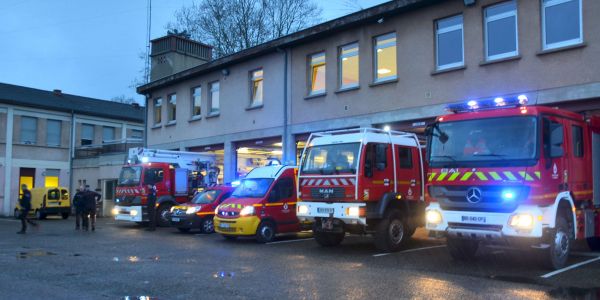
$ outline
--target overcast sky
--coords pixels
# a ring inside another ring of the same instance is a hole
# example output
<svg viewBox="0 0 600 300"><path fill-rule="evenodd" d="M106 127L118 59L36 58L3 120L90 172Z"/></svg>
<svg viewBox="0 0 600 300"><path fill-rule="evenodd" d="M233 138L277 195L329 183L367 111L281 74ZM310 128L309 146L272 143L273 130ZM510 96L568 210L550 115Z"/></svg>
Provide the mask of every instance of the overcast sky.
<svg viewBox="0 0 600 300"><path fill-rule="evenodd" d="M0 0L0 82L48 90L59 89L67 93L103 99L108 99L122 95L140 100L144 99L130 86L145 64L138 56L145 51L146 35L147 0L12 0ZM152 22L151 39L166 35L165 25L172 20L174 12L184 5L189 5L194 0L152 0ZM355 3L364 8L386 2L386 0L329 0L320 2L323 9L323 20L329 20L354 12L356 7Z"/></svg>

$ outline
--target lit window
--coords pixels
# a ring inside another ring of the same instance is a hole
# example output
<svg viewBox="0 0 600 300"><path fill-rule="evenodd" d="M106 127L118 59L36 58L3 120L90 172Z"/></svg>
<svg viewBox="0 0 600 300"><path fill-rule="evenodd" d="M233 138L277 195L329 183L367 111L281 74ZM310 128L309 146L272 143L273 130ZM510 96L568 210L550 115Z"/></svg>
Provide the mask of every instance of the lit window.
<svg viewBox="0 0 600 300"><path fill-rule="evenodd" d="M315 54L310 56L310 94L316 94L325 93L326 83L326 77L325 79L326 72L325 53L321 53Z"/></svg>
<svg viewBox="0 0 600 300"><path fill-rule="evenodd" d="M110 127L104 126L102 129L103 139L103 143L111 142L115 140L115 129L114 127Z"/></svg>
<svg viewBox="0 0 600 300"><path fill-rule="evenodd" d="M220 92L220 85L218 81L209 84L210 94L210 99L209 97L210 105L210 112L208 112L212 115L219 114L220 108L220 98L219 100Z"/></svg>
<svg viewBox="0 0 600 300"><path fill-rule="evenodd" d="M83 146L92 144L94 140L94 125L86 124L82 124L81 127L81 145Z"/></svg>
<svg viewBox="0 0 600 300"><path fill-rule="evenodd" d="M340 74L340 80L339 84L341 89L351 88L359 86L359 48L358 43L352 43L354 44L347 45L340 48L339 58Z"/></svg>
<svg viewBox="0 0 600 300"><path fill-rule="evenodd" d="M582 15L581 0L542 0L542 5L543 49L549 49L567 46L583 42L582 35Z"/></svg>
<svg viewBox="0 0 600 300"><path fill-rule="evenodd" d="M396 34L394 33L383 35L375 38L375 63L375 82L389 80L397 78L397 57Z"/></svg>
<svg viewBox="0 0 600 300"><path fill-rule="evenodd" d="M160 98L154 100L154 124L160 124L162 121L162 99Z"/></svg>
<svg viewBox="0 0 600 300"><path fill-rule="evenodd" d="M250 107L262 106L263 102L263 71L261 68L260 70L256 70L251 73L251 100Z"/></svg>
<svg viewBox="0 0 600 300"><path fill-rule="evenodd" d="M517 10L515 1L508 1L489 7L485 9L486 59L491 60L514 56L518 55L517 22Z"/></svg>
<svg viewBox="0 0 600 300"><path fill-rule="evenodd" d="M168 121L171 122L176 121L176 94L170 94L168 100Z"/></svg>
<svg viewBox="0 0 600 300"><path fill-rule="evenodd" d="M52 120L48 119L46 127L47 131L47 140L46 142L48 146L60 146L61 144L61 128L62 122L59 120Z"/></svg>
<svg viewBox="0 0 600 300"><path fill-rule="evenodd" d="M440 70L456 67L464 66L463 31L463 16L461 15L460 15L436 21L436 53L437 69Z"/></svg>
<svg viewBox="0 0 600 300"><path fill-rule="evenodd" d="M201 114L201 87L197 87L192 89L192 115L193 117L202 115Z"/></svg>
<svg viewBox="0 0 600 300"><path fill-rule="evenodd" d="M22 116L21 119L21 127L20 131L21 137L21 143L24 144L36 144L37 138L37 118L31 117Z"/></svg>

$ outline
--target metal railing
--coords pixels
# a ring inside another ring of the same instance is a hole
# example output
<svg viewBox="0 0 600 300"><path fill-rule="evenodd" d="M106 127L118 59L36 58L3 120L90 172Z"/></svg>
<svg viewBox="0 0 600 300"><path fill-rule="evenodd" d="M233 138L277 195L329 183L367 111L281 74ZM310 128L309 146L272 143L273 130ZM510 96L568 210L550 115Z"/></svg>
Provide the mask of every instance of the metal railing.
<svg viewBox="0 0 600 300"><path fill-rule="evenodd" d="M133 138L128 138L126 139L107 141L101 144L88 145L77 147L75 150L75 158L91 158L109 154L127 153L129 148L136 147L143 147L143 139Z"/></svg>

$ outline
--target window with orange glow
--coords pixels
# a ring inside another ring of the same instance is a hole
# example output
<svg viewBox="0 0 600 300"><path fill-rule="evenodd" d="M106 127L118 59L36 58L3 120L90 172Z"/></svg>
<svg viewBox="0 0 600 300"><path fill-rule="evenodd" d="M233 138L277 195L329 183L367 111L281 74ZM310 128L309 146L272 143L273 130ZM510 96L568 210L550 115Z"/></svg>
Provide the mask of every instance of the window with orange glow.
<svg viewBox="0 0 600 300"><path fill-rule="evenodd" d="M375 75L375 82L389 80L397 79L397 57L396 53L397 49L396 42L396 33L389 33L375 38Z"/></svg>
<svg viewBox="0 0 600 300"><path fill-rule="evenodd" d="M340 48L339 58L340 74L340 89L345 89L359 86L359 48L358 43L353 43Z"/></svg>
<svg viewBox="0 0 600 300"><path fill-rule="evenodd" d="M310 94L319 94L325 92L326 85L325 76L326 72L325 53L321 53L315 54L310 57Z"/></svg>

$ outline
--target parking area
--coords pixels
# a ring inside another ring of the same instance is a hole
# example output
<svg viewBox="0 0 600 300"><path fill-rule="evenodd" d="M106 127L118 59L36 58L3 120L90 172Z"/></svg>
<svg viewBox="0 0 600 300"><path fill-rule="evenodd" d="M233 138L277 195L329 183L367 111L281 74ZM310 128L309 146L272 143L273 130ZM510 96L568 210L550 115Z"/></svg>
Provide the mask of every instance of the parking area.
<svg viewBox="0 0 600 300"><path fill-rule="evenodd" d="M379 253L369 237L350 236L338 247L324 248L317 245L309 232L280 237L270 244L259 244L250 239L226 240L216 234L183 234L172 228L160 228L155 232L149 232L138 226L100 218L97 232L76 232L72 220L51 219L41 222L40 227L25 235L15 235L20 223L11 219L0 219L0 288L7 298L38 298L49 295L53 298L78 299L113 299L146 296L159 299L222 298L299 298L316 299L339 298L359 299L424 298L586 298L600 297L600 253L590 253L584 245L578 245L569 263L570 269L550 273L537 265L533 256L499 249L484 249L473 262L454 262L447 253L443 241L428 238L424 230L419 229L404 251L393 253Z"/></svg>

